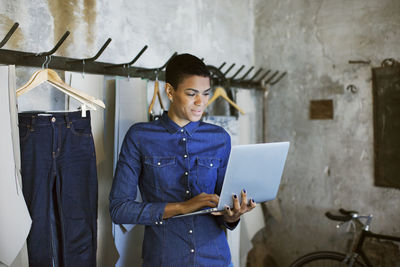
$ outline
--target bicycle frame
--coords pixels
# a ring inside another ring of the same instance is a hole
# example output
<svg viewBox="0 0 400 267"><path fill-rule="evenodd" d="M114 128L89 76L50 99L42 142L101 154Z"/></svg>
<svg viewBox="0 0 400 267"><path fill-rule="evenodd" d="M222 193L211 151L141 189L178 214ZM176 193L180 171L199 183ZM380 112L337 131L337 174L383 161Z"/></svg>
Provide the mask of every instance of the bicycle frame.
<svg viewBox="0 0 400 267"><path fill-rule="evenodd" d="M360 236L359 240L356 245L354 252L358 255L360 255L363 260L368 267L373 267L367 256L364 252L362 248L364 242L366 238L376 238L384 240L389 240L393 241L400 242L400 237L393 236L387 235L376 234L367 230L363 229Z"/></svg>

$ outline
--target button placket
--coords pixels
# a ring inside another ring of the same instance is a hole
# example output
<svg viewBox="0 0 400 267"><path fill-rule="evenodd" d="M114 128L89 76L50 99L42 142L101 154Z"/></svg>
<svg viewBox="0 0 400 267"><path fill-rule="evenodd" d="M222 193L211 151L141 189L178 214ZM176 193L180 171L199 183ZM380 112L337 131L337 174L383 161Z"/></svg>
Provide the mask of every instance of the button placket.
<svg viewBox="0 0 400 267"><path fill-rule="evenodd" d="M186 138L185 136L181 138L182 144L184 145L184 149L185 153L183 156L183 157L185 160L188 159L187 142L187 136ZM186 177L186 179L188 186L187 190L185 192L188 197L190 195L189 180L189 172L187 171L185 171L184 174ZM188 161L186 161L187 165L188 170L190 166L190 162ZM184 129L179 130L183 133L184 133Z"/></svg>

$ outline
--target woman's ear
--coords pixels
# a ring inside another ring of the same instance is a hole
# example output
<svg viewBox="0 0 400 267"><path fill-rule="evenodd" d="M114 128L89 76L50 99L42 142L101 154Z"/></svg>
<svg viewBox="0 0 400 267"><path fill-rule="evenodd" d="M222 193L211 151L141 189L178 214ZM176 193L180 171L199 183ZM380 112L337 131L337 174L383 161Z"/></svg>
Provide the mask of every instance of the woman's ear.
<svg viewBox="0 0 400 267"><path fill-rule="evenodd" d="M173 102L174 89L171 84L167 83L165 85L165 90L166 94L171 102Z"/></svg>

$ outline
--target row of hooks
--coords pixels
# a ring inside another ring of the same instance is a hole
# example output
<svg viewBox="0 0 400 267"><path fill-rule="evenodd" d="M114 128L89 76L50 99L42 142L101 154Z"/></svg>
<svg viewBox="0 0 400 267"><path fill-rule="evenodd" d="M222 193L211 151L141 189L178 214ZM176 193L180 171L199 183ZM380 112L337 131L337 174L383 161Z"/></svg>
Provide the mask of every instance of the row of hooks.
<svg viewBox="0 0 400 267"><path fill-rule="evenodd" d="M54 56L54 54L64 42L71 33L67 30L53 48L46 52L32 53L1 49L8 41L20 24L15 23L0 43L0 63L27 66L34 66L38 67L43 65L41 58L46 57L46 62L48 66L47 58L51 56L52 62L52 68L73 71L79 71L97 74L104 74L125 76L132 77L140 77L155 80L156 78L163 79L165 74L163 71L170 60L179 53L173 53L163 65L159 67L154 68L132 67L146 50L149 46L145 45L131 61L119 64L105 63L96 61L110 44L112 39L108 38L101 48L93 57L78 59ZM222 71L227 62L223 62L218 68L212 65L207 65L211 72L215 84L243 88L249 88L260 89L266 85L273 85L279 82L286 74L286 72L281 73L278 71L273 72L269 69L263 72L263 68L259 68L249 79L246 79L254 68L254 66L250 67L240 78L237 78L245 67L243 64L231 77L227 76L236 64L231 64L227 69Z"/></svg>

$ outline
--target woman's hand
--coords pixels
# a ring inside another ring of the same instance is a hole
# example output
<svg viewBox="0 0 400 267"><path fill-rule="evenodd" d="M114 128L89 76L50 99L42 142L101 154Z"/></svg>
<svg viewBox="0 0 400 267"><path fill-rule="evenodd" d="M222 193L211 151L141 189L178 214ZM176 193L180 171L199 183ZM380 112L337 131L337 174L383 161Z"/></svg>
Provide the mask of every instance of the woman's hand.
<svg viewBox="0 0 400 267"><path fill-rule="evenodd" d="M256 203L251 199L249 200L247 199L247 195L245 190L242 190L241 194L241 198L242 200L240 204L237 195L233 195L233 206L232 210L229 206L225 207L225 210L220 212L214 212L211 214L216 215L222 215L224 219L225 222L231 223L235 222L239 220L241 215L245 213L250 211L256 207Z"/></svg>
<svg viewBox="0 0 400 267"><path fill-rule="evenodd" d="M196 196L186 201L181 203L181 213L184 214L193 212L201 209L207 207L213 208L217 207L219 200L219 196L215 194L207 194L203 192Z"/></svg>
<svg viewBox="0 0 400 267"><path fill-rule="evenodd" d="M207 207L213 208L217 206L219 201L219 196L215 194L210 194L202 193L184 202L174 203L168 203L165 208L163 216L163 220L174 216L177 215L190 213L201 209Z"/></svg>

